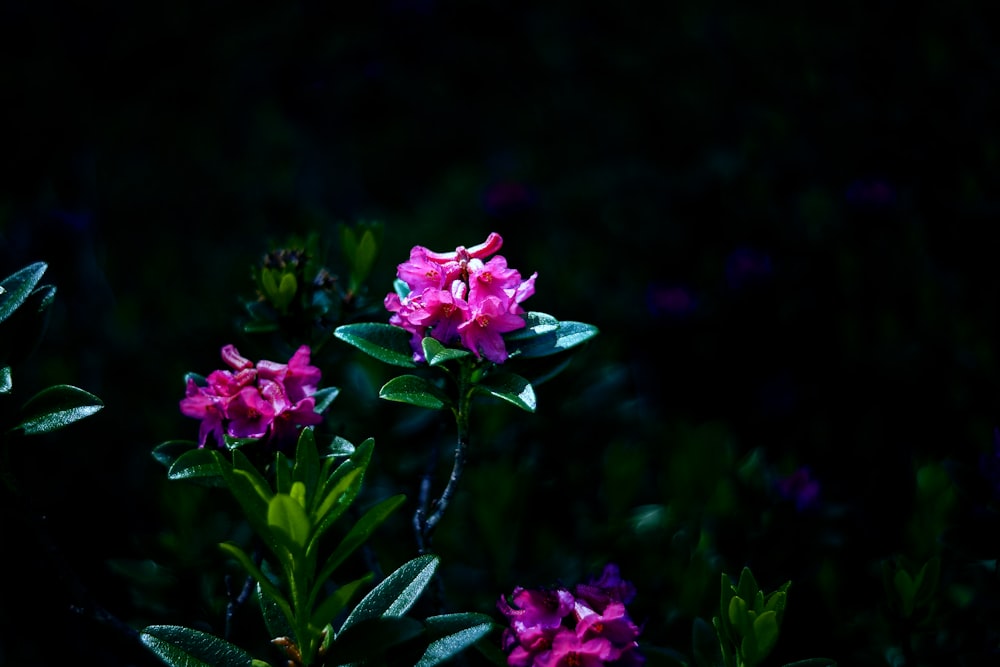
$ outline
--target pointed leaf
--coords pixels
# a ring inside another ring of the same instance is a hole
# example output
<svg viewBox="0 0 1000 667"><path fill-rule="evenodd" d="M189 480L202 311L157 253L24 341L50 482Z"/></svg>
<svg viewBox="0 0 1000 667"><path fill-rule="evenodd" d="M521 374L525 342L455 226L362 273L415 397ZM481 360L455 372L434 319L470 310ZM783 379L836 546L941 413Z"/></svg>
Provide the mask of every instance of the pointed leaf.
<svg viewBox="0 0 1000 667"><path fill-rule="evenodd" d="M401 616L416 602L437 568L439 561L435 555L426 554L417 557L401 566L387 577L364 597L345 620L341 631L359 622L383 616Z"/></svg>
<svg viewBox="0 0 1000 667"><path fill-rule="evenodd" d="M476 391L490 395L508 402L532 414L536 409L537 405L534 389L531 383L521 376L507 372L492 373L475 386Z"/></svg>
<svg viewBox="0 0 1000 667"><path fill-rule="evenodd" d="M571 321L558 322L553 331L547 318L534 327L529 326L528 330L518 330L505 335L509 356L524 359L542 357L563 352L588 341L599 333L598 328L592 325Z"/></svg>
<svg viewBox="0 0 1000 667"><path fill-rule="evenodd" d="M374 576L371 572L361 577L339 587L319 604L312 613L311 624L316 627L324 627L332 622L335 618L346 606L361 587L370 583ZM320 581L316 584L318 589L323 590L326 581Z"/></svg>
<svg viewBox="0 0 1000 667"><path fill-rule="evenodd" d="M219 451L214 451L224 481L230 492L240 505L249 524L265 543L277 554L281 548L268 526L267 521L270 500L273 495L266 483L242 452L237 450L232 453L234 464L230 464ZM237 462L241 468L236 467Z"/></svg>
<svg viewBox="0 0 1000 667"><path fill-rule="evenodd" d="M405 501L406 495L399 494L383 500L367 511L351 528L327 559L317 577L317 581L323 582L330 578L337 567L352 553L365 542L378 526L382 524L389 515Z"/></svg>
<svg viewBox="0 0 1000 667"><path fill-rule="evenodd" d="M495 627L492 619L488 615L477 613L457 613L430 617L424 620L428 634L432 640L415 667L433 667L453 657L487 635Z"/></svg>
<svg viewBox="0 0 1000 667"><path fill-rule="evenodd" d="M97 396L71 385L57 385L41 391L26 402L21 411L21 421L13 430L19 429L29 435L50 432L92 415L103 408L104 404Z"/></svg>
<svg viewBox="0 0 1000 667"><path fill-rule="evenodd" d="M334 329L334 336L385 363L393 365L412 368L417 366L413 360L413 351L410 345L410 334L402 328L383 323L357 323L342 325Z"/></svg>
<svg viewBox="0 0 1000 667"><path fill-rule="evenodd" d="M315 401L314 412L321 414L327 411L332 403L340 393L339 387L326 387L315 392L312 396Z"/></svg>
<svg viewBox="0 0 1000 667"><path fill-rule="evenodd" d="M47 269L47 264L43 262L37 262L27 266L12 274L0 282L0 323L8 318L16 309L20 307L31 293Z"/></svg>
<svg viewBox="0 0 1000 667"><path fill-rule="evenodd" d="M259 579L254 579L257 583L256 591L262 615L269 637L275 637L294 636L294 631L280 604L274 598L271 593L265 591Z"/></svg>
<svg viewBox="0 0 1000 667"><path fill-rule="evenodd" d="M523 341L528 340L549 334L553 334L557 331L559 322L556 318L548 314L535 311L524 312L526 327L512 331L504 335L505 341L509 343L517 341Z"/></svg>
<svg viewBox="0 0 1000 667"><path fill-rule="evenodd" d="M331 457L348 456L353 455L356 450L355 446L348 440L340 436L334 436L328 446L322 451L321 458Z"/></svg>
<svg viewBox="0 0 1000 667"><path fill-rule="evenodd" d="M253 658L241 648L213 635L186 627L166 625L154 625L145 627L140 634L140 641L170 667L252 667L254 663Z"/></svg>
<svg viewBox="0 0 1000 667"><path fill-rule="evenodd" d="M757 595L759 588L749 567L744 567L739 578L736 594L744 600L748 604L752 604Z"/></svg>
<svg viewBox="0 0 1000 667"><path fill-rule="evenodd" d="M361 284L367 279L378 252L378 243L372 229L365 229L356 247L355 253L350 264L351 268L349 285L352 292L357 291Z"/></svg>
<svg viewBox="0 0 1000 667"><path fill-rule="evenodd" d="M760 663L771 652L777 641L779 634L779 629L775 613L769 611L762 614L755 619L753 623L752 632L756 640L755 657L754 663Z"/></svg>
<svg viewBox="0 0 1000 667"><path fill-rule="evenodd" d="M380 389L379 397L388 400L410 404L419 407L431 409L441 409L451 405L451 400L443 391L427 379L413 375L401 375L390 380Z"/></svg>
<svg viewBox="0 0 1000 667"><path fill-rule="evenodd" d="M168 468L183 454L189 451L198 449L197 442L189 440L170 440L162 443L154 447L151 453L154 459Z"/></svg>
<svg viewBox="0 0 1000 667"><path fill-rule="evenodd" d="M320 463L313 430L310 426L301 430L297 443L294 468L292 477L294 481L302 482L305 488L305 497L315 502L320 470Z"/></svg>
<svg viewBox="0 0 1000 667"><path fill-rule="evenodd" d="M310 537L311 523L302 504L290 495L278 493L271 498L268 508L267 520L269 529L281 531L299 550L304 549ZM296 485L302 484L297 482Z"/></svg>
<svg viewBox="0 0 1000 667"><path fill-rule="evenodd" d="M219 460L215 450L201 449L190 449L178 456L168 468L167 477L172 480L191 480L205 483L214 486L221 486L224 482L219 464Z"/></svg>
<svg viewBox="0 0 1000 667"><path fill-rule="evenodd" d="M10 366L2 366L0 369L0 394L9 394L11 391L13 386L12 381L12 371Z"/></svg>
<svg viewBox="0 0 1000 667"><path fill-rule="evenodd" d="M742 636L747 636L751 630L749 613L745 602L740 596L733 596L730 600L730 604L728 610L728 618L731 625Z"/></svg>
<svg viewBox="0 0 1000 667"><path fill-rule="evenodd" d="M360 491L366 469L369 465L374 441L370 438L358 447L354 455L340 465L328 479L319 493L323 498L313 514L314 533L308 548L310 552L314 551L323 535L353 502Z"/></svg>
<svg viewBox="0 0 1000 667"><path fill-rule="evenodd" d="M287 600L275 584L268 578L247 553L236 544L229 542L219 543L220 548L239 562L240 564L257 583L259 587L279 608L286 617L290 624L293 617L291 607Z"/></svg>
<svg viewBox="0 0 1000 667"><path fill-rule="evenodd" d="M446 347L439 341L429 336L422 339L422 349L428 365L433 366L440 365L452 360L468 357L472 354L470 350Z"/></svg>

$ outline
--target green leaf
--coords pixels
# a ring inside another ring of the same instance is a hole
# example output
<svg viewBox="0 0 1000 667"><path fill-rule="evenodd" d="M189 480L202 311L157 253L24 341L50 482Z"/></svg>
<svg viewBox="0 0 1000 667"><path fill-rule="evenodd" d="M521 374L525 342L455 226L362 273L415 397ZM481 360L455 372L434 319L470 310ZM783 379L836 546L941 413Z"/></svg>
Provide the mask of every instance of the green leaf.
<svg viewBox="0 0 1000 667"><path fill-rule="evenodd" d="M303 483L305 490L305 497L314 502L317 497L316 490L318 486L320 470L320 462L312 427L305 427L300 433L296 447L296 453L292 479ZM313 508L307 505L308 511Z"/></svg>
<svg viewBox="0 0 1000 667"><path fill-rule="evenodd" d="M279 603L275 601L272 595L264 591L259 579L254 579L257 583L256 587L256 591L262 615L268 633L270 637L294 636L294 631L290 623L288 618L283 611Z"/></svg>
<svg viewBox="0 0 1000 667"><path fill-rule="evenodd" d="M362 599L345 620L341 632L359 622L383 616L403 616L420 596L433 575L439 563L437 556L430 554L424 554L409 561L390 574Z"/></svg>
<svg viewBox="0 0 1000 667"><path fill-rule="evenodd" d="M435 366L443 364L449 361L471 356L471 351L463 349L450 348L445 346L435 338L428 336L423 339L421 344L425 359L430 366Z"/></svg>
<svg viewBox="0 0 1000 667"><path fill-rule="evenodd" d="M198 449L197 442L189 440L170 440L162 443L154 447L151 454L156 461L168 468L182 455L187 452Z"/></svg>
<svg viewBox="0 0 1000 667"><path fill-rule="evenodd" d="M21 410L21 420L13 430L19 429L29 435L54 431L74 422L95 414L105 406L97 396L71 385L57 385L41 391L26 402Z"/></svg>
<svg viewBox="0 0 1000 667"><path fill-rule="evenodd" d="M756 618L753 622L752 633L756 640L755 657L754 663L759 663L769 654L776 644L779 634L779 628L775 612L771 611L767 611Z"/></svg>
<svg viewBox="0 0 1000 667"><path fill-rule="evenodd" d="M382 500L366 512L351 528L328 557L317 577L317 581L324 581L330 578L337 567L366 540L387 517L405 501L406 495L399 494Z"/></svg>
<svg viewBox="0 0 1000 667"><path fill-rule="evenodd" d="M749 634L751 629L748 609L745 601L740 596L733 596L730 600L729 608L727 613L730 625L735 628L740 635L745 637Z"/></svg>
<svg viewBox="0 0 1000 667"><path fill-rule="evenodd" d="M361 587L370 583L374 576L372 572L339 587L313 610L311 624L316 627L324 627L332 622L339 612L343 610ZM325 580L319 580L316 585L318 591L325 587Z"/></svg>
<svg viewBox="0 0 1000 667"><path fill-rule="evenodd" d="M411 334L400 327L382 323L369 323L343 324L334 330L334 336L385 363L410 368L416 367L413 358L413 351L410 345Z"/></svg>
<svg viewBox="0 0 1000 667"><path fill-rule="evenodd" d="M39 281L47 268L47 264L43 262L37 262L27 266L12 274L0 282L0 322L4 321L18 308L22 305Z"/></svg>
<svg viewBox="0 0 1000 667"><path fill-rule="evenodd" d="M402 375L394 378L385 383L379 392L379 397L388 400L405 403L419 407L431 409L440 409L451 405L451 400L441 389L425 378L413 375Z"/></svg>
<svg viewBox="0 0 1000 667"><path fill-rule="evenodd" d="M275 494L271 499L268 507L267 522L269 528L279 530L299 549L304 549L309 540L311 529L311 523L302 504L290 495L284 494Z"/></svg>
<svg viewBox="0 0 1000 667"><path fill-rule="evenodd" d="M218 450L212 452L215 455L226 486L240 505L249 524L254 530L275 553L279 553L279 545L268 527L267 519L270 500L273 494L267 484L242 452L237 450L232 452L233 464L229 463Z"/></svg>
<svg viewBox="0 0 1000 667"><path fill-rule="evenodd" d="M314 549L321 537L353 502L359 493L366 469L370 462L374 441L370 438L358 446L353 456L343 462L326 481L319 493L322 499L313 514L314 531L309 550Z"/></svg>
<svg viewBox="0 0 1000 667"><path fill-rule="evenodd" d="M224 542L219 544L220 548L235 559L257 583L260 589L277 605L291 625L293 617L291 606L278 588L263 572L260 568L246 552L237 545L231 542Z"/></svg>
<svg viewBox="0 0 1000 667"><path fill-rule="evenodd" d="M322 453L322 458L345 456L351 456L356 450L355 446L348 440L340 436L333 436L332 440Z"/></svg>
<svg viewBox="0 0 1000 667"><path fill-rule="evenodd" d="M219 458L214 450L193 448L182 453L170 464L167 474L168 479L175 480L192 480L205 483L212 486L221 486L224 482L219 464ZM168 442L163 445L173 444Z"/></svg>
<svg viewBox="0 0 1000 667"><path fill-rule="evenodd" d="M523 377L513 373L505 372L491 373L475 386L476 391L502 399L532 414L536 409L537 405L534 389L531 383Z"/></svg>
<svg viewBox="0 0 1000 667"><path fill-rule="evenodd" d="M504 335L506 342L524 341L555 333L558 328L559 322L556 318L548 314L535 311L529 311L523 314L526 324L524 328L515 330Z"/></svg>
<svg viewBox="0 0 1000 667"><path fill-rule="evenodd" d="M749 567L745 566L741 572L737 586L736 594L749 604L756 598L759 588Z"/></svg>
<svg viewBox="0 0 1000 667"><path fill-rule="evenodd" d="M12 390L13 385L12 382L12 371L11 366L4 366L0 367L0 394L9 394Z"/></svg>
<svg viewBox="0 0 1000 667"><path fill-rule="evenodd" d="M164 625L151 625L141 630L140 637L141 642L170 667L252 667L254 663L253 658L244 650L218 637L196 630L180 626Z"/></svg>
<svg viewBox="0 0 1000 667"><path fill-rule="evenodd" d="M292 301L297 291L298 285L294 273L285 273L281 278L277 293L272 301L278 310L283 312Z"/></svg>
<svg viewBox="0 0 1000 667"><path fill-rule="evenodd" d="M360 238L350 262L351 267L349 285L352 292L356 292L369 275L378 253L379 245L375 235L371 229L365 229Z"/></svg>
<svg viewBox="0 0 1000 667"><path fill-rule="evenodd" d="M335 399L339 395L340 389L337 387L326 387L315 392L312 396L315 401L314 411L320 414L324 413L330 406Z"/></svg>
<svg viewBox="0 0 1000 667"><path fill-rule="evenodd" d="M528 330L518 330L505 335L506 348L511 357L527 359L542 357L563 352L588 341L599 333L598 328L592 325L570 321L559 322L555 324L555 329L551 329L553 317L535 313L528 313L536 317L528 319L529 324ZM533 326L529 325L532 321L538 322Z"/></svg>
<svg viewBox="0 0 1000 667"><path fill-rule="evenodd" d="M433 667L453 657L487 635L495 625L489 616L479 613L457 613L428 617L425 622L429 636L433 638L415 667Z"/></svg>

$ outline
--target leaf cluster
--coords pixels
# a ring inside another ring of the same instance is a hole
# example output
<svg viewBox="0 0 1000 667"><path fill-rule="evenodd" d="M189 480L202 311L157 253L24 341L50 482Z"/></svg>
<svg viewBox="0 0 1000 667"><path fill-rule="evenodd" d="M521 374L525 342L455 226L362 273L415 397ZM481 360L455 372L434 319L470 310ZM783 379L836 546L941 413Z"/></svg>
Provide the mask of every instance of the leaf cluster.
<svg viewBox="0 0 1000 667"><path fill-rule="evenodd" d="M485 359L476 359L470 350L447 346L429 336L422 339L421 343L426 365L414 361L408 331L393 325L373 322L346 324L335 329L334 336L384 363L408 369L432 369L442 371L453 379L457 390L449 393L442 383L442 376L412 373L397 376L384 384L379 393L381 398L431 409L449 409L458 413L469 399L477 395L497 398L528 412L534 412L537 406L534 386L552 377L565 368L569 361L563 353L595 337L599 330L592 325L578 322L560 321L548 314L528 311L525 315L526 327L504 335L509 357L505 364L496 364Z"/></svg>
<svg viewBox="0 0 1000 667"><path fill-rule="evenodd" d="M237 446L229 450L184 449L192 443L169 441L154 450L156 458L168 466L168 478L225 487L231 492L268 555L261 557L230 541L219 547L239 564L256 583L257 595L270 636L295 665L331 665L384 659L391 650L424 650L419 664L429 667L468 647L492 629L492 620L481 614L455 614L418 621L405 616L429 582L438 565L438 558L427 553L406 563L375 586L348 612L350 603L374 580L371 572L330 588L338 569L405 500L403 495L389 496L366 510L327 553L324 538L357 498L375 446L371 438L357 446L337 437L320 452L311 426L301 431L293 459L278 451L266 477ZM142 641L169 665L257 665L246 652L223 639L178 626L150 626L142 632ZM334 624L346 614L338 629Z"/></svg>
<svg viewBox="0 0 1000 667"><path fill-rule="evenodd" d="M40 283L48 264L36 261L0 281L0 432L5 436L2 441L6 445L8 436L33 435L54 431L94 414L104 407L103 401L89 392L68 384L59 384L40 390L21 404L9 404L7 400L14 394L14 367L26 359L38 344L46 327L47 315L56 295L56 286ZM14 483L5 470L4 475L9 487Z"/></svg>

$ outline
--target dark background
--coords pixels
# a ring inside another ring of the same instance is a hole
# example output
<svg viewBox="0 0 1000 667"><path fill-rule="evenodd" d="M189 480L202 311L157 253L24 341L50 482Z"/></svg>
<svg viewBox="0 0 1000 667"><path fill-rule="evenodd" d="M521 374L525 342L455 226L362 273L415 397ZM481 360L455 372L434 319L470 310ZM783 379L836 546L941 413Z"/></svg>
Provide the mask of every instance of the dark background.
<svg viewBox="0 0 1000 667"><path fill-rule="evenodd" d="M25 498L4 514L0 664L51 664L82 656L108 664L156 664L93 614L94 600L126 623L218 624L218 576L221 557L212 547L233 529L211 495L190 500L148 455L163 440L194 437L196 425L177 413L184 372L216 369L219 347L234 340L252 268L266 250L316 230L336 249L335 225L373 219L384 223L386 241L370 283L378 301L413 244L444 251L501 233L510 266L540 275L530 308L599 326L601 333L561 376L538 387L539 412L483 411L463 491L436 538L456 608L494 613L495 598L515 587L581 580L612 559L638 587L635 609L651 642L689 652L692 618L716 613L719 574L750 566L768 591L791 578L790 611L773 665L819 655L858 665L886 664L879 562L902 554L921 562L935 552L954 497L935 474L941 461L976 462L991 450L998 409L996 225L998 220L1000 42L978 3L644 3L379 1L368 3L65 3L7 1L0 4L0 274L43 260L59 293L44 343L14 382L17 396L62 381L99 394L107 406L95 417L11 454ZM371 495L414 491L427 438L443 437L411 410L378 405L338 416L349 440L377 439ZM325 383L342 387L347 406L372 398L383 373L342 352L343 364L324 368ZM964 630L947 636L978 656L988 650L983 617L958 602L969 581L958 576L941 600ZM802 513L775 495L771 480L806 465L820 484L821 507ZM405 518L383 538L387 569L411 556ZM173 583L136 585L121 563L168 567Z"/></svg>

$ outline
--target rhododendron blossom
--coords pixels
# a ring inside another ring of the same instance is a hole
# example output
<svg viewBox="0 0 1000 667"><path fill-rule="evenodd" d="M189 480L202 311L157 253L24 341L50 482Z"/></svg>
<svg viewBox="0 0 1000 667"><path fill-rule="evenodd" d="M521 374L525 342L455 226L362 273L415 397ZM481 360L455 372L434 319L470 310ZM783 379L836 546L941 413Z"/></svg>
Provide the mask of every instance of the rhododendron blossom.
<svg viewBox="0 0 1000 667"><path fill-rule="evenodd" d="M478 358L483 357L495 363L503 363L509 358L502 334L526 327L521 303L533 294L537 272L523 280L519 271L508 267L505 257L495 254L502 247L502 237L492 232L484 243L468 248L460 246L453 252L438 253L421 246L412 247L408 261L397 266L397 278L405 283L410 291L405 297L395 293L387 294L383 304L392 314L389 322L410 332L414 359L423 362L422 339L429 335L444 344L459 344L468 349Z"/></svg>
<svg viewBox="0 0 1000 667"><path fill-rule="evenodd" d="M304 345L298 348L286 364L265 360L254 363L241 355L233 345L225 345L221 352L222 359L231 369L215 370L208 375L203 386L188 377L185 396L179 403L181 414L201 420L198 438L199 448L211 442L222 448L225 444L225 435L235 438L262 438L278 449L295 442L300 426L317 425L323 417L315 411L315 395L321 376L320 368L310 365L310 348Z"/></svg>
<svg viewBox="0 0 1000 667"><path fill-rule="evenodd" d="M602 667L606 665L637 667L646 661L638 651L637 637L642 630L628 616L626 605L634 597L635 589L631 583L621 579L617 565L607 564L600 579L577 585L573 590L562 587L537 590L515 588L509 600L502 596L498 602L498 608L511 624L504 631L501 642L510 667Z"/></svg>

